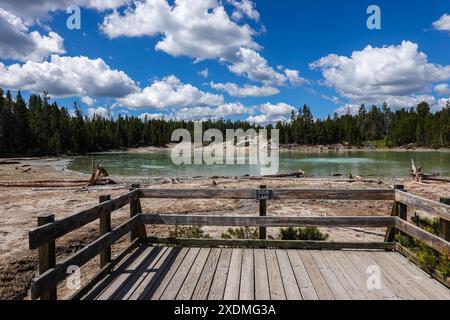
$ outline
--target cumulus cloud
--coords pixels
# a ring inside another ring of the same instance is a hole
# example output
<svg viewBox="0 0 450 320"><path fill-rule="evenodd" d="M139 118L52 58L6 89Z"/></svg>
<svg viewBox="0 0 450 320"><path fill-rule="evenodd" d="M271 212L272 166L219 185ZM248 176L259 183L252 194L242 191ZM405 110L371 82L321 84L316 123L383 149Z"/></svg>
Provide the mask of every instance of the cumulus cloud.
<svg viewBox="0 0 450 320"><path fill-rule="evenodd" d="M254 111L258 110L262 114L252 115L247 118L247 121L258 124L264 124L275 123L279 121L283 122L288 120L291 113L295 108L295 107L285 103L280 102L276 104L268 103L262 104L258 106L253 107Z"/></svg>
<svg viewBox="0 0 450 320"><path fill-rule="evenodd" d="M351 104L347 104L345 105L340 107L335 110L334 112L341 116L342 115L354 115L358 114L359 108L360 110L361 105Z"/></svg>
<svg viewBox="0 0 450 320"><path fill-rule="evenodd" d="M236 20L241 20L244 16L250 19L257 21L259 21L260 17L260 13L256 10L255 5L251 0L228 0L228 4L229 2L234 8L234 10L232 14L232 18Z"/></svg>
<svg viewBox="0 0 450 320"><path fill-rule="evenodd" d="M166 117L163 113L143 113L139 115L139 118L143 120L147 119L148 120L160 120Z"/></svg>
<svg viewBox="0 0 450 320"><path fill-rule="evenodd" d="M244 76L253 81L264 82L265 84L280 85L289 83L293 85L298 85L304 82L298 71L287 69L281 72L276 72L258 52L262 47L252 39L256 32L247 24L240 24L230 18L222 3L217 0L176 0L172 5L166 0L147 0L137 2L122 13L115 11L111 14L106 16L100 28L110 38L115 38L123 36L132 37L161 35L162 39L156 44L156 49L163 51L173 56L188 56L197 61L208 59L215 59L227 64L231 72ZM230 1L236 11L252 19L259 19L259 15L254 7L253 2L248 0L242 1Z"/></svg>
<svg viewBox="0 0 450 320"><path fill-rule="evenodd" d="M129 78L127 74L122 71L112 69L101 59L90 59L84 56L72 57L61 57L56 55L52 55L50 61L39 62L29 61L23 64L14 64L7 66L0 62L0 87L17 90L26 90L39 93L45 90L51 95L59 97L77 96L82 97L121 97L137 90L137 87L133 80Z"/></svg>
<svg viewBox="0 0 450 320"><path fill-rule="evenodd" d="M304 83L306 80L300 77L297 70L286 69L282 72L278 72L268 65L267 60L260 55L257 51L249 48L240 48L236 55L235 61L229 65L229 70L238 75L243 75L253 81L261 82L267 85L279 86L287 83L287 82L293 85L298 85Z"/></svg>
<svg viewBox="0 0 450 320"><path fill-rule="evenodd" d="M12 0L0 0L0 7L24 19L28 23L33 23L43 18L49 18L48 14L52 12L61 11L59 10L65 11L69 6L74 5L100 10L113 9L121 6L130 2L130 0Z"/></svg>
<svg viewBox="0 0 450 320"><path fill-rule="evenodd" d="M206 67L205 69L199 72L199 75L205 78L208 78L209 74L209 71Z"/></svg>
<svg viewBox="0 0 450 320"><path fill-rule="evenodd" d="M444 95L445 94L450 95L450 88L448 84L444 83L443 83L435 86L434 89L437 93Z"/></svg>
<svg viewBox="0 0 450 320"><path fill-rule="evenodd" d="M216 106L223 103L223 96L209 93L201 91L196 87L190 84L183 84L176 76L172 75L159 80L155 80L150 86L146 87L138 92L132 93L122 98L118 99L118 102L127 107L132 108L155 108L159 109L168 108L178 108L192 106L204 107L205 106Z"/></svg>
<svg viewBox="0 0 450 320"><path fill-rule="evenodd" d="M227 118L231 116L235 116L247 114L250 114L254 111L250 108L246 107L240 103L228 103L219 106L215 108L209 107L202 107L184 108L179 110L172 115L172 117L181 120L205 120L212 119Z"/></svg>
<svg viewBox="0 0 450 320"><path fill-rule="evenodd" d="M263 87L252 85L245 85L241 87L234 83L226 82L228 83L217 83L211 82L210 84L213 89L225 91L230 95L234 97L258 97L271 96L279 93L279 90L277 88L269 86L261 86Z"/></svg>
<svg viewBox="0 0 450 320"><path fill-rule="evenodd" d="M96 100L92 98L85 96L87 97L83 97L82 96L81 101L84 103L88 106L90 107L94 105L96 102Z"/></svg>
<svg viewBox="0 0 450 320"><path fill-rule="evenodd" d="M99 107L95 108L88 108L88 116L92 118L95 117L107 118L111 116L111 113L107 108L103 107Z"/></svg>
<svg viewBox="0 0 450 320"><path fill-rule="evenodd" d="M446 31L450 32L450 14L445 14L441 16L439 20L438 20L433 23L433 27L437 30L442 31Z"/></svg>
<svg viewBox="0 0 450 320"><path fill-rule="evenodd" d="M450 66L442 66L428 62L426 54L418 50L418 45L409 41L404 41L399 45L394 45L377 48L369 45L361 51L354 51L350 57L331 54L310 64L311 68L321 70L326 85L335 89L344 97L349 99L352 104L370 103L377 104L384 102L392 103L394 107L402 107L425 96L420 96L430 91L434 83L450 80Z"/></svg>
<svg viewBox="0 0 450 320"><path fill-rule="evenodd" d="M42 35L37 31L30 32L28 27L24 23L21 18L14 15L1 8L0 9L0 58L17 60L22 61L30 60L37 61L41 61L47 58L52 54L61 54L65 52L63 44L63 38L56 33L50 31L46 37L46 35Z"/></svg>
<svg viewBox="0 0 450 320"><path fill-rule="evenodd" d="M216 0L176 0L172 7L166 0L148 0L134 3L134 7L127 9L123 15L116 11L105 17L100 29L109 37L114 38L122 36L149 36L162 35L162 39L156 45L156 49L163 51L173 56L187 56L196 60L213 59L229 59L241 47L259 48L252 38L255 32L246 24L238 25L230 19L224 7Z"/></svg>

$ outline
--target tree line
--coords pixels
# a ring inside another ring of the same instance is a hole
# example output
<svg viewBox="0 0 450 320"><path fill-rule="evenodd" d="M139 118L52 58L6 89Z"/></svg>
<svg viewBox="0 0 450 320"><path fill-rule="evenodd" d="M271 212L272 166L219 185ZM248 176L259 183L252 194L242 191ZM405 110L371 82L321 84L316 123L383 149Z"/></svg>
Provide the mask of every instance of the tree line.
<svg viewBox="0 0 450 320"><path fill-rule="evenodd" d="M56 102L51 103L47 92L42 95L32 94L26 103L19 91L14 99L10 91L5 92L0 89L0 155L36 155L79 154L140 146L164 146L170 143L171 135L174 129L185 128L193 134L194 122L171 119L150 119L131 116L105 117L98 116L88 117L82 113L81 108L75 103L71 114L68 108L58 106ZM292 112L290 121L279 122L274 125L266 125L267 130L274 127L280 130L280 143L310 145L339 143L360 146L376 141L390 147L410 144L433 148L450 147L450 103L440 111L432 113L429 106L425 101L413 108L399 110L394 112L385 104L380 108L372 105L368 110L363 104L356 115L335 115L322 119L314 118L309 107L305 105L297 111ZM262 127L244 121L218 120L203 121L203 129L216 128L225 133L226 129L257 129Z"/></svg>

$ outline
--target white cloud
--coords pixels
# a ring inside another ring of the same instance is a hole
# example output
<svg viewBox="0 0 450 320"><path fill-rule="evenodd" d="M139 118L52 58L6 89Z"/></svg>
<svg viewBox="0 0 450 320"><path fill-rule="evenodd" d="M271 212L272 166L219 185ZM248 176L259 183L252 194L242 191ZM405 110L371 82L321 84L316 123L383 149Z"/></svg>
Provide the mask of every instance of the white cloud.
<svg viewBox="0 0 450 320"><path fill-rule="evenodd" d="M83 98L82 96L81 101L84 103L88 106L90 107L93 106L96 102L96 100L87 96L84 97Z"/></svg>
<svg viewBox="0 0 450 320"><path fill-rule="evenodd" d="M98 117L107 118L112 115L108 109L104 107L98 107L96 108L88 108L88 116L92 118L94 117Z"/></svg>
<svg viewBox="0 0 450 320"><path fill-rule="evenodd" d="M254 110L260 110L261 114L249 116L247 119L250 123L263 124L275 123L279 121L283 122L288 120L288 118L293 110L296 108L283 102L275 104L269 103L262 104L258 106L253 107Z"/></svg>
<svg viewBox="0 0 450 320"><path fill-rule="evenodd" d="M65 11L69 6L74 5L95 9L100 11L103 10L117 8L125 4L130 2L130 0L0 0L0 7L24 19L27 23L31 24L37 21L37 20L49 18L49 13L59 11Z"/></svg>
<svg viewBox="0 0 450 320"><path fill-rule="evenodd" d="M270 103L266 103L259 106L259 110L265 114L269 115L270 116L279 116L286 115L290 114L294 109L295 111L295 107L285 103L280 103L274 104Z"/></svg>
<svg viewBox="0 0 450 320"><path fill-rule="evenodd" d="M147 0L136 2L123 13L116 11L105 17L100 29L109 37L114 38L125 36L129 37L150 36L162 36L161 40L156 44L156 49L163 51L173 56L188 56L197 61L208 59L215 59L227 64L231 72L244 76L251 80L273 85L291 84L298 85L305 81L296 70L285 69L281 74L269 66L267 61L257 51L262 48L252 39L256 32L247 24L239 24L231 19L227 13L221 1L215 0L177 0L171 5L165 0ZM233 1L232 5L240 12L255 20L257 12L251 1Z"/></svg>
<svg viewBox="0 0 450 320"><path fill-rule="evenodd" d="M240 48L236 55L236 59L229 67L230 71L238 75L244 75L250 80L264 83L266 85L279 86L288 82L295 86L307 81L299 76L299 72L295 70L285 69L283 73L278 72L268 65L268 61L259 54L259 53L252 49L246 48Z"/></svg>
<svg viewBox="0 0 450 320"><path fill-rule="evenodd" d="M177 111L172 117L181 120L205 120L212 119L227 118L231 116L236 116L245 114L249 114L253 112L251 109L246 107L239 103L227 103L219 106L215 108L207 107L202 107L184 108Z"/></svg>
<svg viewBox="0 0 450 320"><path fill-rule="evenodd" d="M260 17L260 13L256 10L255 5L251 0L228 0L228 4L229 2L235 9L232 14L232 18L236 20L240 20L245 16L250 19L257 21L259 21Z"/></svg>
<svg viewBox="0 0 450 320"><path fill-rule="evenodd" d="M164 114L160 113L143 113L139 115L139 118L143 120L147 119L148 120L160 120L166 117Z"/></svg>
<svg viewBox="0 0 450 320"><path fill-rule="evenodd" d="M178 108L192 106L204 107L205 106L215 106L223 103L223 96L204 92L195 87L190 84L183 84L176 76L172 75L166 77L161 80L156 80L149 86L138 92L132 93L118 100L123 106L131 108L156 108L160 109L165 108Z"/></svg>
<svg viewBox="0 0 450 320"><path fill-rule="evenodd" d="M63 39L57 34L50 31L47 36L41 34L37 31L30 32L28 27L24 23L21 18L16 16L1 8L0 9L0 58L17 60L22 61L30 60L37 61L41 61L48 58L52 54L61 54L65 52L63 44Z"/></svg>
<svg viewBox="0 0 450 320"><path fill-rule="evenodd" d="M380 104L385 101L389 103L398 104L398 106L408 104L412 101L416 101L425 93L430 91L434 83L450 80L450 66L443 66L429 63L426 54L418 50L418 45L408 41L403 41L399 46L386 46L379 48L375 48L369 45L361 51L356 51L349 57L332 54L310 64L311 68L322 70L325 85L336 89L342 96L349 99L352 104Z"/></svg>
<svg viewBox="0 0 450 320"><path fill-rule="evenodd" d="M433 27L437 30L444 31L449 31L450 33L450 14L445 14L441 16L439 20L438 20L433 23Z"/></svg>
<svg viewBox="0 0 450 320"><path fill-rule="evenodd" d="M139 36L151 36L162 35L162 39L156 45L156 49L163 51L173 56L187 56L197 60L212 59L229 60L240 47L260 48L252 39L255 32L247 25L238 25L230 19L223 6L216 0L176 0L172 6L165 0L147 0L134 3L134 7L127 9L123 15L116 11L105 17L100 29L109 37L114 38L122 36L134 37Z"/></svg>
<svg viewBox="0 0 450 320"><path fill-rule="evenodd" d="M345 105L340 107L335 110L334 112L341 116L342 115L354 115L358 114L361 105L351 104L347 104Z"/></svg>
<svg viewBox="0 0 450 320"><path fill-rule="evenodd" d="M448 84L444 83L443 83L435 86L434 89L437 93L444 95L445 94L450 95L450 88Z"/></svg>
<svg viewBox="0 0 450 320"><path fill-rule="evenodd" d="M208 78L209 74L209 71L206 67L205 69L199 72L199 75L205 78Z"/></svg>
<svg viewBox="0 0 450 320"><path fill-rule="evenodd" d="M211 82L211 87L217 90L225 91L230 95L234 97L258 97L271 96L279 93L279 90L277 88L269 86L263 86L261 87L253 85L245 85L241 87L234 83L226 82L228 83L217 83Z"/></svg>
<svg viewBox="0 0 450 320"><path fill-rule="evenodd" d="M137 90L135 83L122 71L112 69L101 59L90 59L84 56L74 57L61 57L56 55L52 55L50 61L39 62L29 61L23 64L14 64L7 66L0 62L0 87L17 90L27 90L39 93L45 90L51 95L59 97L77 96L82 97L121 97Z"/></svg>

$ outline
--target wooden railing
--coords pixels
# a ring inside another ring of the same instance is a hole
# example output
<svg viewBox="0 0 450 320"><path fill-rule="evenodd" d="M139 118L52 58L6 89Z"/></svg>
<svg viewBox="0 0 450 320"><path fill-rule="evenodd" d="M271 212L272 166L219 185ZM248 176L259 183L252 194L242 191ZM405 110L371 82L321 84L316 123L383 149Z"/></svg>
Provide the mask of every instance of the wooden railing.
<svg viewBox="0 0 450 320"><path fill-rule="evenodd" d="M67 268L74 265L80 267L99 255L101 269L86 285L71 297L76 299L81 297L112 270L125 256L142 243L165 244L184 246L222 246L324 249L373 249L396 250L399 244L395 242L395 233L400 231L422 241L438 252L450 256L449 230L450 210L449 205L415 196L404 191L402 186L397 186L393 189L353 190L330 190L278 189L270 190L263 186L258 190L240 189L139 189L139 185L133 185L130 192L113 200L108 196L101 196L99 205L56 222L53 215L38 218L38 227L29 232L29 249L39 249L39 276L32 282L31 293L33 299L57 299L56 285L68 277ZM394 201L391 216L310 217L293 217L267 216L267 201L286 199L347 200L387 200ZM142 198L207 199L238 199L259 201L259 216L189 215L163 214L150 214L142 213L141 202ZM388 231L384 242L346 242L266 240L266 227L290 227L386 227ZM260 227L260 240L198 239L183 239L147 237L146 225L180 225ZM74 254L56 263L55 240L95 220L100 220L100 237ZM440 237L430 233L408 222L406 212L408 205L439 217L442 223L442 233ZM130 219L115 228L111 229L111 212L130 204ZM129 233L131 234L131 245L117 255L116 259L111 259L111 245Z"/></svg>

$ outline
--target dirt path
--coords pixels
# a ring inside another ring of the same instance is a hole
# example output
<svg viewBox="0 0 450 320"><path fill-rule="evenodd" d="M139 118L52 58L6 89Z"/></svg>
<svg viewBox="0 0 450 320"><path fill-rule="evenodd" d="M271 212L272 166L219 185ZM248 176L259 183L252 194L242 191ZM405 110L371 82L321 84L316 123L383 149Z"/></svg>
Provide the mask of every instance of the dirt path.
<svg viewBox="0 0 450 320"><path fill-rule="evenodd" d="M22 299L27 297L27 291L32 278L36 275L37 265L36 252L28 251L27 232L36 226L37 216L48 213L55 214L55 219L60 219L97 204L100 195L109 194L114 197L124 194L131 182L140 182L143 187L158 188L257 188L261 183L271 188L315 188L320 189L339 188L343 189L386 188L396 184L404 183L408 191L429 198L438 200L440 196L450 196L450 184L421 184L392 179L384 180L382 184L356 182L352 183L317 180L291 179L269 180L265 181L227 178L214 180L218 186L213 186L213 179L182 180L176 184L168 183L170 179L110 177L124 185L117 190L103 190L99 188L92 188L87 192L75 192L77 188L57 189L22 188L0 187L0 299ZM349 215L385 215L389 214L392 203L384 201L297 201L288 200L268 202L268 215L328 216ZM231 215L254 214L258 212L258 202L242 200L163 200L154 199L141 201L144 212L165 213L210 213ZM13 181L58 180L76 180L88 178L86 176L66 170L67 160L46 158L47 159L19 159L20 164L0 165L0 182ZM69 255L97 237L98 223L92 223L87 226L57 240L58 258ZM381 240L385 229L366 230L355 228L321 228L330 235L330 240L355 241L374 241ZM129 213L128 207L113 213L113 225L117 225L126 219ZM98 269L98 261L93 261L82 269L83 280ZM164 226L148 230L150 234L159 236L168 235L170 228ZM225 229L216 227L205 227L204 231L218 238ZM127 244L129 238L125 238L113 248L113 252L117 252ZM66 297L72 293L61 285L61 297ZM267 234L277 236L279 230L271 227Z"/></svg>

